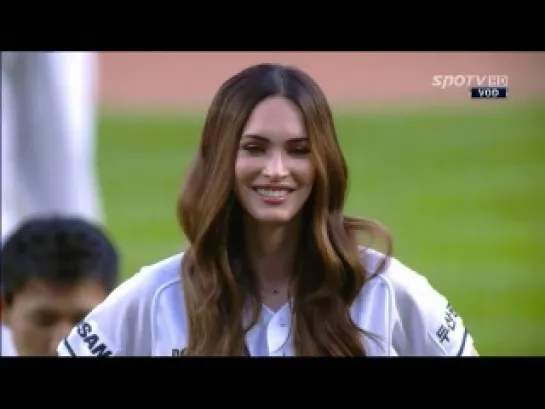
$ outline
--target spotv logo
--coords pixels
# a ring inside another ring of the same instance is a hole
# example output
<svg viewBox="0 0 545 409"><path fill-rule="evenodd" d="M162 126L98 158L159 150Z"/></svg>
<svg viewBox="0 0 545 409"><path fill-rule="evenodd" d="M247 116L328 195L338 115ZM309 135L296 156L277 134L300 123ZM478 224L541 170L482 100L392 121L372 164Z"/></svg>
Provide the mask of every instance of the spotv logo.
<svg viewBox="0 0 545 409"><path fill-rule="evenodd" d="M455 75L451 74L440 74L438 75L433 75L432 80L432 86L437 88L444 89L453 87L457 88L466 87L508 87L508 75L465 75L459 74Z"/></svg>

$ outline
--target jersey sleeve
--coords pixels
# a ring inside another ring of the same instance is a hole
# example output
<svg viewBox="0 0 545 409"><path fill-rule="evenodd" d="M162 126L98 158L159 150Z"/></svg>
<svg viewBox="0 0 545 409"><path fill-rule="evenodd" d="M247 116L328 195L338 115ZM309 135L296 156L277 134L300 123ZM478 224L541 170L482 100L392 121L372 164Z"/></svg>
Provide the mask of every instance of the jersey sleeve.
<svg viewBox="0 0 545 409"><path fill-rule="evenodd" d="M468 356L473 355L473 340L461 317L447 299L433 287L426 278L396 261L392 281L393 285L397 319L394 325L392 339L394 346L400 355L409 356Z"/></svg>
<svg viewBox="0 0 545 409"><path fill-rule="evenodd" d="M142 278L143 270L121 284L111 293L109 297L88 314L86 318L76 325L66 337L62 340L57 349L57 355L63 357L92 357L139 356L151 355L150 305L150 297L146 296Z"/></svg>

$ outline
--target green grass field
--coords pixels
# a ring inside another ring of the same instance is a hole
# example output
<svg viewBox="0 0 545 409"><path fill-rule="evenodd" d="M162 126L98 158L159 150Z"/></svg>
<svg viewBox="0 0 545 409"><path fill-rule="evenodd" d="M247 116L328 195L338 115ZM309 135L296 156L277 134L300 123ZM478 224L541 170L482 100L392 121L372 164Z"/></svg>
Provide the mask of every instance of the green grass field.
<svg viewBox="0 0 545 409"><path fill-rule="evenodd" d="M337 114L337 128L350 168L350 191L347 213L379 219L391 229L395 239L395 255L406 264L427 276L433 285L447 296L466 322L482 355L545 355L545 218L545 103L535 103L516 106L505 106L471 112L441 110L409 113ZM174 206L183 173L195 149L203 117L104 114L100 122L99 167L109 227L122 252L124 277L128 277L141 267L180 250L184 243L176 224Z"/></svg>

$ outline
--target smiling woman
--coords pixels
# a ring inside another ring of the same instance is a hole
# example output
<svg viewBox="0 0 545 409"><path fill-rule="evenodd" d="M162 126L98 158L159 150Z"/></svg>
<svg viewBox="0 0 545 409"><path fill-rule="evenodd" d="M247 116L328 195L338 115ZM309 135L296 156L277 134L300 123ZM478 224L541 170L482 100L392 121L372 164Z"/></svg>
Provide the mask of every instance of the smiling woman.
<svg viewBox="0 0 545 409"><path fill-rule="evenodd" d="M210 106L204 125L199 148L178 201L177 211L180 224L191 245L186 251L146 267L124 283L86 318L59 346L59 355L95 355L81 334L83 324L113 356L139 355L166 356L324 356L473 355L473 343L460 318L444 297L432 288L426 279L392 257L390 236L384 227L374 221L343 216L349 171L338 143L331 109L323 92L310 76L296 68L272 64L259 64L239 72L221 86ZM358 232L384 239L387 249L384 254L357 244Z"/></svg>

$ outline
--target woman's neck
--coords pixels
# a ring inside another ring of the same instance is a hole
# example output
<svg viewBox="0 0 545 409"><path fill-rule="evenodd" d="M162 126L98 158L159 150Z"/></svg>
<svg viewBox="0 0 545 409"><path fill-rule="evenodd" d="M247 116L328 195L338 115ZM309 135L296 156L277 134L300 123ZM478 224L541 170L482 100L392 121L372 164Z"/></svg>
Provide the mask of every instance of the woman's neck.
<svg viewBox="0 0 545 409"><path fill-rule="evenodd" d="M279 286L288 283L294 272L294 261L296 256L299 233L299 227L297 222L285 224L265 224L259 225L253 221L248 221L245 225L245 234L246 252L248 259L249 265L253 271L261 287L270 287Z"/></svg>

